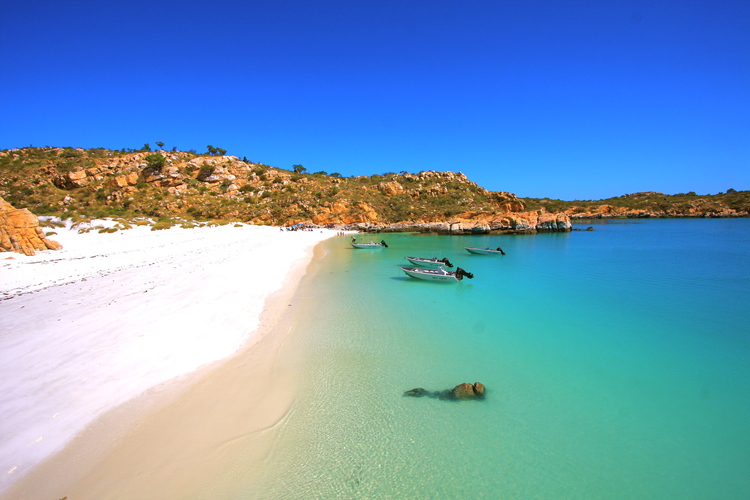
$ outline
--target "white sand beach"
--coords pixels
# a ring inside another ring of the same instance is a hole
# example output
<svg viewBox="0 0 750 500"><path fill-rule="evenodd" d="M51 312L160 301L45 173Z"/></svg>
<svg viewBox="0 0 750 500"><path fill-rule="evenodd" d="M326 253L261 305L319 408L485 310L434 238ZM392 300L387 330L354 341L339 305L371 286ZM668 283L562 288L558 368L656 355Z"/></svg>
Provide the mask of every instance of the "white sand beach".
<svg viewBox="0 0 750 500"><path fill-rule="evenodd" d="M337 233L325 230L287 232L273 227L227 225L223 226L151 231L147 225L113 233L88 232L59 228L51 238L63 244L63 250L42 252L34 256L0 253L0 405L3 421L0 427L0 498L181 498L179 488L191 488L200 470L210 474L210 453L231 453L231 441L269 427L282 418L291 396L274 357L284 335L268 335L283 316L283 309L310 261L316 244ZM165 477L172 478L174 496L164 496ZM240 409L227 411L222 405L241 399ZM195 436L192 443L185 442L185 435ZM247 383L231 384L239 376Z"/></svg>

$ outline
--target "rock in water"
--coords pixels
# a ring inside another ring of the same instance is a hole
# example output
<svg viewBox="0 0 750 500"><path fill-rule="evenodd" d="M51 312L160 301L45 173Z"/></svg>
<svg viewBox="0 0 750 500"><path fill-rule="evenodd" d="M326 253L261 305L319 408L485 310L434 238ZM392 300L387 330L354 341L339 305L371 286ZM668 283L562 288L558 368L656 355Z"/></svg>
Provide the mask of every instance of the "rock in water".
<svg viewBox="0 0 750 500"><path fill-rule="evenodd" d="M485 387L482 383L478 382L475 382L473 386L474 391L477 396L482 397L484 396L485 392Z"/></svg>
<svg viewBox="0 0 750 500"><path fill-rule="evenodd" d="M485 391L485 386L477 381L475 384L463 383L458 385L452 389L448 389L441 391L430 392L420 387L408 390L403 393L404 396L419 397L428 397L452 401L470 399L484 399Z"/></svg>
<svg viewBox="0 0 750 500"><path fill-rule="evenodd" d="M471 384L467 383L462 383L453 388L453 392L454 396L459 399L465 399L477 397L475 393L474 388Z"/></svg>
<svg viewBox="0 0 750 500"><path fill-rule="evenodd" d="M422 397L428 394L428 391L420 387L419 387L404 392L404 396Z"/></svg>

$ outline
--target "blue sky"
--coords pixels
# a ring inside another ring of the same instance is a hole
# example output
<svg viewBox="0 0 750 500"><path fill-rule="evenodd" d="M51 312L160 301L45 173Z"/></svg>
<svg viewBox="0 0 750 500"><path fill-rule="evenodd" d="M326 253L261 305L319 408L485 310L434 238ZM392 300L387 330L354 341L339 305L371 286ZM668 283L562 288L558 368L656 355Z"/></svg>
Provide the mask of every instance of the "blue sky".
<svg viewBox="0 0 750 500"><path fill-rule="evenodd" d="M513 192L522 197L598 199L641 191L716 193L730 189L750 189L750 0L411 0L225 1L144 1L18 0L5 4L0 21L0 149L28 146L135 148L161 141L170 149L205 151L208 143L250 160L289 169L295 164L348 176L404 171L459 170L486 189Z"/></svg>

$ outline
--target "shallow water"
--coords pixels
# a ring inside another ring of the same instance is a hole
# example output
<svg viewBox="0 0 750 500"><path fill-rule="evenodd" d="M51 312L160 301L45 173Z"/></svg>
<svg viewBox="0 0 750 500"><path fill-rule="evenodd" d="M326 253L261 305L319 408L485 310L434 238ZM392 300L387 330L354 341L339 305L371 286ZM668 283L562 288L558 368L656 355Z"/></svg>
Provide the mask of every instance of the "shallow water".
<svg viewBox="0 0 750 500"><path fill-rule="evenodd" d="M297 298L296 348L306 352L301 393L279 431L278 443L261 468L261 478L238 487L236 498L603 498L750 498L750 272L750 220L698 220L590 221L595 231L517 236L460 236L385 235L390 248L379 250L353 250L342 237L324 243L327 253L303 282ZM406 277L399 269L406 255L445 258L475 274L475 279L453 284L423 282ZM404 391L418 386L434 392L477 380L489 389L486 400L458 402L402 396ZM463 246L502 247L507 256L473 256Z"/></svg>

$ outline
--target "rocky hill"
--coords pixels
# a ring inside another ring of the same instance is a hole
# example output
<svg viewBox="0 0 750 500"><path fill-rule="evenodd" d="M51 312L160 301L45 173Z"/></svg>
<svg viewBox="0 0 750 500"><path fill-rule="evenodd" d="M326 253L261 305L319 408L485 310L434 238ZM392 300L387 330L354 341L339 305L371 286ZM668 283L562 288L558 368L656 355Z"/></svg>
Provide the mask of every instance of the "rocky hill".
<svg viewBox="0 0 750 500"><path fill-rule="evenodd" d="M595 218L610 218L614 217L627 218L658 217L750 217L750 191L739 191L729 188L726 192L713 195L698 195L694 192L672 195L655 192L645 192L629 194L618 197L601 200L567 201L548 199L524 199L530 209L563 212L574 219Z"/></svg>
<svg viewBox="0 0 750 500"><path fill-rule="evenodd" d="M0 195L16 207L28 209L38 215L113 217L142 216L157 218L218 219L277 225L304 223L375 230L448 232L453 233L561 231L571 230L569 215L541 210L527 211L524 201L507 192L491 192L470 181L463 173L426 171L415 174L405 172L345 178L335 173L306 173L300 164L291 171L224 155L224 151L209 147L210 154L174 151L116 151L103 149L45 148L28 148L0 151Z"/></svg>

